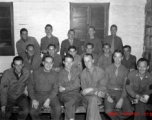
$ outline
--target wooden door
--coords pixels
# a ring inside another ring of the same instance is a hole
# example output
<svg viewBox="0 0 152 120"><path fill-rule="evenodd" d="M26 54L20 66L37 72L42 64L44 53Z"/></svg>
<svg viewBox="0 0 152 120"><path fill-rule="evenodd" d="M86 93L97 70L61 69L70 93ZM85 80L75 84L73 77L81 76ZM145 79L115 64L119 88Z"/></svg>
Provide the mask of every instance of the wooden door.
<svg viewBox="0 0 152 120"><path fill-rule="evenodd" d="M83 48L83 44L87 37L87 30L89 26L91 26L95 27L96 31L95 36L99 38L101 41L101 43L108 34L108 27L109 5L108 3L100 4L87 4L71 3L70 10L70 28L75 30L76 34L75 33L75 37L81 41L82 41L82 46Z"/></svg>

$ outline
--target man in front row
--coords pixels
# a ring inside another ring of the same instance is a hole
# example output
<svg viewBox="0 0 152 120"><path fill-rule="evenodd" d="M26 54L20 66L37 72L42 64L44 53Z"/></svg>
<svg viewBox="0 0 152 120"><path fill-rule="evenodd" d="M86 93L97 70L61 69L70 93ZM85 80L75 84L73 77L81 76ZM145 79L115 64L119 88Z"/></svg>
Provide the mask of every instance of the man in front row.
<svg viewBox="0 0 152 120"><path fill-rule="evenodd" d="M101 98L104 98L107 91L106 88L107 80L105 79L105 75L104 71L100 68L94 65L94 60L92 54L87 53L87 54L84 55L84 62L86 67L82 72L80 77L81 81L82 94L84 97L82 99L83 106L87 108L87 115L86 120L101 120L101 115L100 117L98 105L103 103Z"/></svg>
<svg viewBox="0 0 152 120"><path fill-rule="evenodd" d="M27 89L27 85L29 78L30 73L29 72L27 69L23 68L23 61L22 57L18 56L15 56L13 60L13 68L11 68L5 71L1 80L1 87L0 85L1 93L1 112L2 116L1 120L9 120L9 116L10 117L13 110L13 107L17 105L20 109L21 110L18 115L18 120L24 120L26 119L28 114L29 114L29 104L27 96L28 94Z"/></svg>
<svg viewBox="0 0 152 120"><path fill-rule="evenodd" d="M82 70L78 67L73 66L74 60L73 56L71 55L66 55L63 62L65 67L64 68L59 74L59 92L60 90L59 95L60 101L64 104L65 110L65 120L75 120L75 112L78 106L81 99L80 88L80 80L79 76L81 71Z"/></svg>
<svg viewBox="0 0 152 120"><path fill-rule="evenodd" d="M30 81L28 85L29 95L32 101L31 103L32 103L31 107L32 107L30 112L32 119L33 120L40 120L40 118L39 114L42 107L43 106L44 108L48 108L51 106L52 111L51 115L53 119L54 120L59 120L61 113L61 108L60 103L57 96L58 90L58 79L57 74L53 69L52 71L53 62L54 62L52 57L50 56L45 56L44 59L43 64L44 66L37 69L38 70L33 71L32 75L30 79Z"/></svg>
<svg viewBox="0 0 152 120"><path fill-rule="evenodd" d="M128 71L122 64L121 66L121 62L123 58L122 52L120 50L116 50L113 55L114 63L106 68L105 71L106 76L108 84L107 85L108 94L106 95L106 99L104 100L105 110L106 114L113 120L125 119L125 118L129 117L129 115L125 115L122 113L128 112L132 112L132 108L128 98L127 97L126 90L125 88L126 82Z"/></svg>
<svg viewBox="0 0 152 120"><path fill-rule="evenodd" d="M138 70L133 71L128 74L128 79L126 83L126 89L128 93L131 97L131 98L135 100L132 100L133 104L135 104L135 113L137 113L139 114L134 116L134 120L146 120L146 116L150 116L149 113L146 113L146 110L152 110L152 105L147 103L149 99L150 95L152 92L152 75L147 71L149 67L149 63L147 59L143 58L140 58L137 63L137 68Z"/></svg>

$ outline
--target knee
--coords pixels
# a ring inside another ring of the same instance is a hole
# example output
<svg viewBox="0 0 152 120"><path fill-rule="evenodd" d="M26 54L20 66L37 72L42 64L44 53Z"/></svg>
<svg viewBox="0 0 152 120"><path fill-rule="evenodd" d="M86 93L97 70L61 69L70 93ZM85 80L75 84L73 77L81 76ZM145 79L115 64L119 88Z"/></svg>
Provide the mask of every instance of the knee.
<svg viewBox="0 0 152 120"><path fill-rule="evenodd" d="M95 96L91 96L89 99L89 104L92 103L98 102L97 101L97 97Z"/></svg>
<svg viewBox="0 0 152 120"><path fill-rule="evenodd" d="M29 109L25 109L21 112L25 115L28 115L29 113Z"/></svg>
<svg viewBox="0 0 152 120"><path fill-rule="evenodd" d="M66 107L68 107L73 105L74 103L75 105L75 99L68 99L70 100L63 105Z"/></svg>
<svg viewBox="0 0 152 120"><path fill-rule="evenodd" d="M59 106L55 106L54 109L51 109L55 112L53 113L59 114L63 113L62 112L61 106L57 105Z"/></svg>
<svg viewBox="0 0 152 120"><path fill-rule="evenodd" d="M112 109L105 109L105 113L108 115L113 112Z"/></svg>
<svg viewBox="0 0 152 120"><path fill-rule="evenodd" d="M32 108L30 111L30 115L33 116L33 115L37 115L38 113L36 109Z"/></svg>

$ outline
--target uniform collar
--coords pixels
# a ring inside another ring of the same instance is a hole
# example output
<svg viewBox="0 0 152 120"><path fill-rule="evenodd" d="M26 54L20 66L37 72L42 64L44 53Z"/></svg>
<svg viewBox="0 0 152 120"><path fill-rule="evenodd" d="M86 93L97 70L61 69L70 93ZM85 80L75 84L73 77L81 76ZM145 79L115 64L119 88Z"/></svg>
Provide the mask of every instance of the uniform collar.
<svg viewBox="0 0 152 120"><path fill-rule="evenodd" d="M14 68L13 71L13 72L17 79L19 80L19 78L23 75L23 71L22 69L20 74L18 74L15 70Z"/></svg>

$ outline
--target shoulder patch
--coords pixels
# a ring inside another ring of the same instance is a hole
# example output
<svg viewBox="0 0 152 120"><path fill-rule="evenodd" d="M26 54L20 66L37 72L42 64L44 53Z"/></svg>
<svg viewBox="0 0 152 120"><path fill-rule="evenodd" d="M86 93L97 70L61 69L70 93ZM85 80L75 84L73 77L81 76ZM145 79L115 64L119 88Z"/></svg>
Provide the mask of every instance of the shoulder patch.
<svg viewBox="0 0 152 120"><path fill-rule="evenodd" d="M130 80L128 78L126 81L126 85L130 85Z"/></svg>

